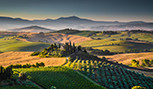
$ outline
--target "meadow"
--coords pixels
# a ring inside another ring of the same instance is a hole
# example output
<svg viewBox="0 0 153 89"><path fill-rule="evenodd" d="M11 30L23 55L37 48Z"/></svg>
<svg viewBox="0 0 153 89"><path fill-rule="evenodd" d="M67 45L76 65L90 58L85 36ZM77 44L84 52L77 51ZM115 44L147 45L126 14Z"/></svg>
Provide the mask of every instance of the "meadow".
<svg viewBox="0 0 153 89"><path fill-rule="evenodd" d="M16 51L37 51L49 46L49 44L40 42L29 42L21 41L17 39L15 39L11 37L4 37L0 39L0 50L1 52Z"/></svg>

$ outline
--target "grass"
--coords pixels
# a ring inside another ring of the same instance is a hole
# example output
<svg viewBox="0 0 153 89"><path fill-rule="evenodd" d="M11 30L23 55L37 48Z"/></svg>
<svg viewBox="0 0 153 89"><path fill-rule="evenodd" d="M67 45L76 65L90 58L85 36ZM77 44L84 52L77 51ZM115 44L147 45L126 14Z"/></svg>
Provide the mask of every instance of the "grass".
<svg viewBox="0 0 153 89"><path fill-rule="evenodd" d="M44 48L49 46L49 44L38 42L28 42L20 41L16 39L11 39L7 40L3 39L0 39L0 50L1 52L14 51L37 51Z"/></svg>
<svg viewBox="0 0 153 89"><path fill-rule="evenodd" d="M43 68L31 68L17 69L13 69L19 71L24 71L28 73L31 77L31 80L34 81L45 88L49 89L52 86L56 86L57 89L102 89L102 87L96 85L89 81L83 77L81 76L73 70L66 67L47 67Z"/></svg>
<svg viewBox="0 0 153 89"><path fill-rule="evenodd" d="M95 35L94 35L90 37L94 38L98 39L96 38L107 39L113 39L120 40L120 38L124 38L122 39L129 38L135 39L138 38L140 40L146 41L153 42L153 34L149 33L129 33L125 31L121 31L123 32L118 32L118 34L111 35L107 34L102 34L98 33Z"/></svg>
<svg viewBox="0 0 153 89"><path fill-rule="evenodd" d="M117 40L113 41L109 39L104 39L100 40L94 40L86 41L79 43L75 44L77 45L81 45L83 47L91 47L95 49L99 49L104 50L108 49L109 50L112 52L124 52L129 49L136 49L140 50L149 49L153 49L153 44L142 43L130 42L123 40ZM120 44L118 45L111 45L112 43L115 44Z"/></svg>

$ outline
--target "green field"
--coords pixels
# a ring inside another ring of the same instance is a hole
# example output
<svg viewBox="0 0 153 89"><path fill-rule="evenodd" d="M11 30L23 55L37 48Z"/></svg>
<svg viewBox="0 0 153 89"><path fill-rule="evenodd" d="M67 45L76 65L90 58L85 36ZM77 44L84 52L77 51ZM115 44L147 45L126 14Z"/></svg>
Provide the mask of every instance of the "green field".
<svg viewBox="0 0 153 89"><path fill-rule="evenodd" d="M0 50L1 52L14 51L37 51L44 48L49 46L49 44L38 42L28 42L20 41L16 39L13 39L5 40L5 38L1 38L3 39L0 39Z"/></svg>
<svg viewBox="0 0 153 89"><path fill-rule="evenodd" d="M153 42L153 34L149 33L140 33L142 32L138 33L134 33L125 31L121 31L121 33L119 30L117 34L103 34L102 32L100 33L95 34L89 37L91 37L97 39L98 38L105 39L109 39L107 40L113 39L120 40L120 38L124 38L122 39L129 38L136 39L137 38L139 40Z"/></svg>
<svg viewBox="0 0 153 89"><path fill-rule="evenodd" d="M93 47L91 48L97 49L106 50L106 49L111 51L112 52L124 52L129 49L136 49L140 50L149 49L153 49L153 44L141 43L130 42L123 40L119 40L113 41L106 39L102 39L104 40L94 40L86 41L79 43L75 44L77 45L81 45L83 47ZM112 45L112 43L115 44L120 44L118 45Z"/></svg>
<svg viewBox="0 0 153 89"><path fill-rule="evenodd" d="M73 89L71 88L76 89L102 89L102 87L96 85L86 79L80 75L75 71L71 69L64 67L46 67L42 68L30 68L18 69L14 69L14 70L27 72L27 74L31 76L31 80L34 81L45 88L48 89L52 86L56 86L57 89Z"/></svg>

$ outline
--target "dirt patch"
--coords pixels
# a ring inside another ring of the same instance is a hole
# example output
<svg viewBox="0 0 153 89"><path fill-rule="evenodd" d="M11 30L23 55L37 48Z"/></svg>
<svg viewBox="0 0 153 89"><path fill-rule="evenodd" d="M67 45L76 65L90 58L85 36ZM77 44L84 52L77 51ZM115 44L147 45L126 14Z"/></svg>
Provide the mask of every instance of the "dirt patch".
<svg viewBox="0 0 153 89"><path fill-rule="evenodd" d="M1 53L0 56L0 65L5 66L5 67L10 65L13 64L24 64L28 63L31 64L35 64L37 62L44 62L45 64L45 66L59 66L65 63L66 62L66 58L65 57L61 58L40 58L36 56L31 56L29 55L33 52L4 52L6 53Z"/></svg>

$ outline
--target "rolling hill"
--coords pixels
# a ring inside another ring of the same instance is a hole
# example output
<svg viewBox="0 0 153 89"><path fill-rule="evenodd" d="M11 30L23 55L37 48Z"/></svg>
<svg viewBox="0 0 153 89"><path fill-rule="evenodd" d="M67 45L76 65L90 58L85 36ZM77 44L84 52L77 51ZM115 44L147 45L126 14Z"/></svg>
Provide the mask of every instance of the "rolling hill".
<svg viewBox="0 0 153 89"><path fill-rule="evenodd" d="M86 18L82 18L75 16L71 16L67 17L60 17L56 19L52 19L38 20L28 20L20 18L3 17L0 17L0 28L1 32L3 30L8 31L8 29L11 29L24 27L34 25L36 25L49 28L52 29L59 30L57 29L70 28L83 30L87 30L104 31L108 31L113 30L111 31L124 30L133 30L137 29L148 30L153 30L153 23L151 22L136 21L130 22L126 22L110 21L94 21Z"/></svg>
<svg viewBox="0 0 153 89"><path fill-rule="evenodd" d="M131 64L131 61L134 59L139 61L141 65L141 60L145 59L149 59L149 60L153 59L153 52L146 52L144 53L130 53L122 54L118 54L110 56L104 56L110 61L112 61L121 63L127 65ZM100 57L100 56L99 55L99 57Z"/></svg>
<svg viewBox="0 0 153 89"><path fill-rule="evenodd" d="M0 50L1 52L12 51L36 51L46 48L44 47L48 47L50 44L51 43L61 43L70 42L70 41L75 43L82 42L88 40L92 40L91 38L87 37L80 36L70 35L59 33L38 33L22 32L0 32Z"/></svg>
<svg viewBox="0 0 153 89"><path fill-rule="evenodd" d="M151 43L144 43L138 42L140 43L133 41L134 42L130 41L123 41L121 40L113 41L105 39L103 40L94 40L86 41L79 43L78 43L75 45L80 45L84 47L91 47L95 49L97 49L106 50L106 49L111 51L112 52L125 52L126 50L133 49L142 50L146 49L150 50L148 49L153 49L153 44Z"/></svg>
<svg viewBox="0 0 153 89"><path fill-rule="evenodd" d="M61 58L40 58L36 56L29 56L34 52L4 52L6 53L1 53L0 56L0 65L7 67L8 66L14 64L12 65L19 64L28 64L26 63L31 64L35 64L36 62L41 63L39 62L44 62L45 64L45 66L59 66L65 63L66 59L65 57Z"/></svg>
<svg viewBox="0 0 153 89"><path fill-rule="evenodd" d="M14 51L38 51L44 48L49 46L49 44L40 42L27 42L16 39L0 39L0 44L1 42L0 46L0 50L1 52Z"/></svg>
<svg viewBox="0 0 153 89"><path fill-rule="evenodd" d="M50 32L54 31L54 30L42 27L38 26L30 26L28 27L19 28L13 29L9 29L9 31L18 32Z"/></svg>

